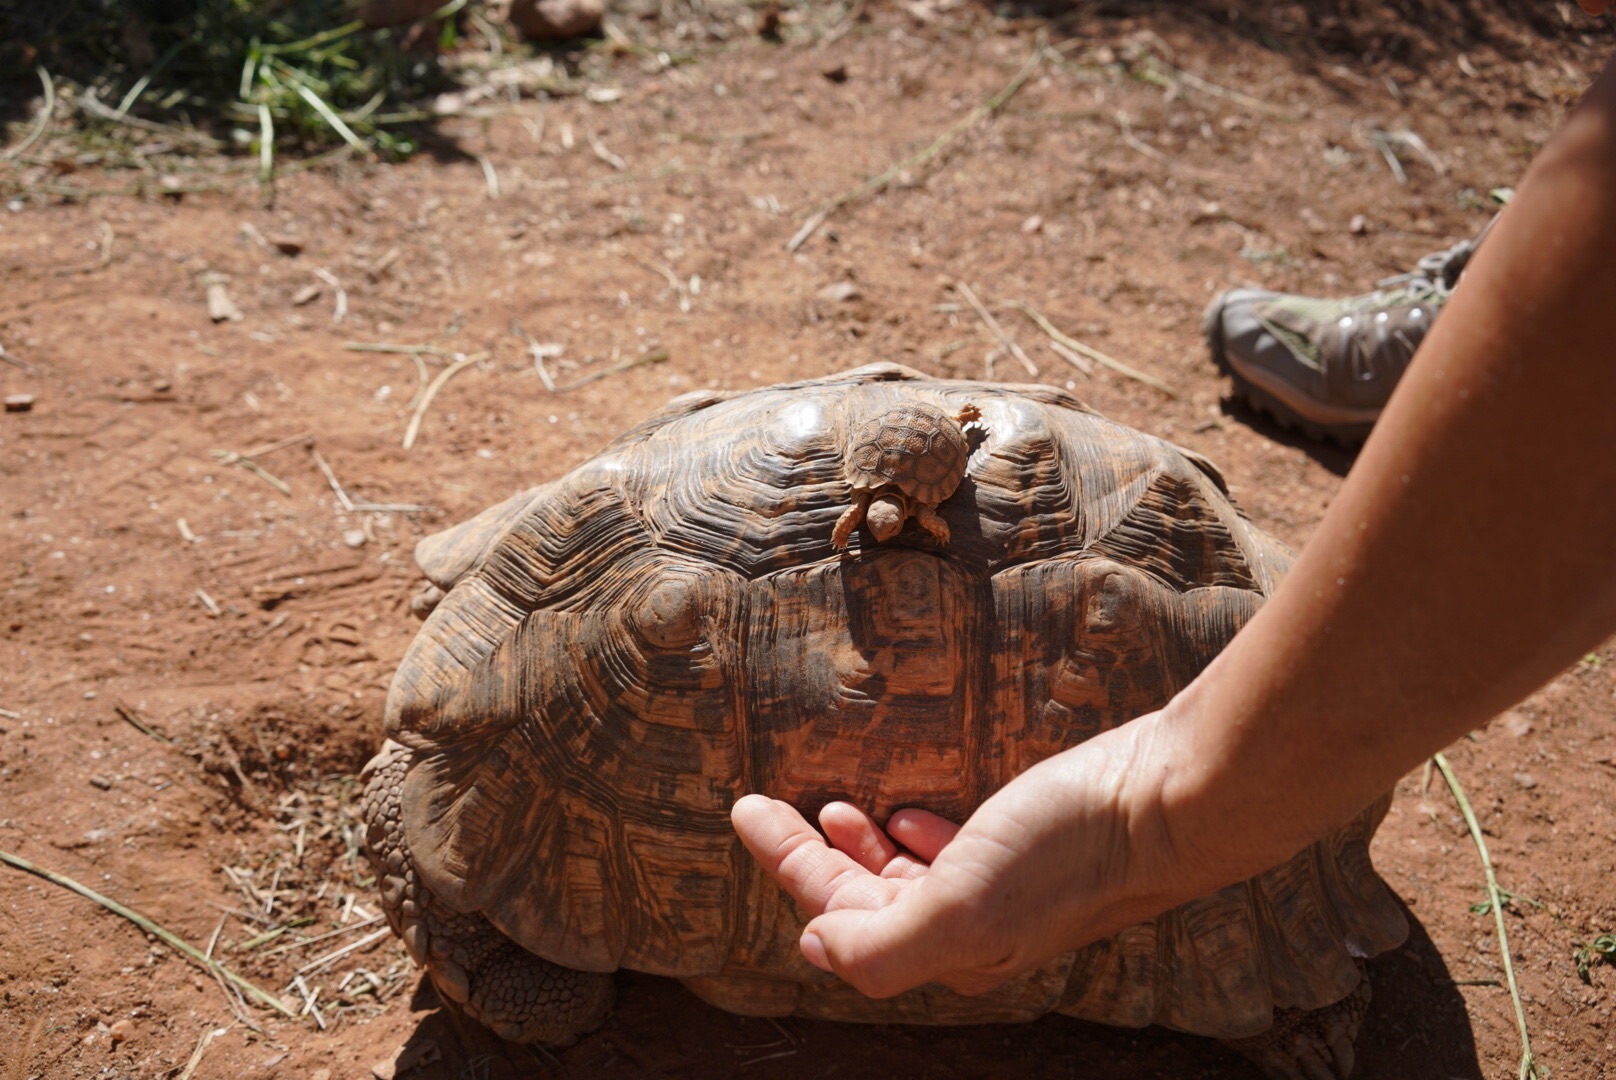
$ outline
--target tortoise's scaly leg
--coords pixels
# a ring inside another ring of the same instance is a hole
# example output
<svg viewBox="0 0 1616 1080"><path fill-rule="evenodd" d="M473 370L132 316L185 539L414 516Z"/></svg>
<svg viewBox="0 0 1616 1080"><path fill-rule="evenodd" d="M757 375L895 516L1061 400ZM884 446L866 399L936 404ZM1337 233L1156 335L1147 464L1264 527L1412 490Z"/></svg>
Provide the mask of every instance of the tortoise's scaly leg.
<svg viewBox="0 0 1616 1080"><path fill-rule="evenodd" d="M1317 1010L1283 1009L1275 1011L1273 1027L1262 1034L1243 1039L1224 1040L1225 1044L1250 1060L1271 1080L1347 1080L1354 1068L1355 1055L1353 1046L1371 997L1368 975L1360 962L1361 980L1352 993L1334 1004Z"/></svg>
<svg viewBox="0 0 1616 1080"><path fill-rule="evenodd" d="M935 508L927 505L921 504L914 510L913 515L916 522L936 540L939 544L946 545L950 542L951 535L949 527L944 519L936 512Z"/></svg>
<svg viewBox="0 0 1616 1080"><path fill-rule="evenodd" d="M507 938L480 914L455 912L421 885L402 829L400 797L410 755L407 749L389 739L364 771L368 779L361 812L366 823L366 853L376 875L386 919L403 940L413 959L426 969L442 1000L511 1042L565 1045L599 1025L611 1007L614 989L610 974L580 972L544 961Z"/></svg>
<svg viewBox="0 0 1616 1080"><path fill-rule="evenodd" d="M834 528L831 539L832 546L838 550L845 550L851 534L862 522L870 501L870 492L856 492L853 496L852 505L848 507L838 519Z"/></svg>

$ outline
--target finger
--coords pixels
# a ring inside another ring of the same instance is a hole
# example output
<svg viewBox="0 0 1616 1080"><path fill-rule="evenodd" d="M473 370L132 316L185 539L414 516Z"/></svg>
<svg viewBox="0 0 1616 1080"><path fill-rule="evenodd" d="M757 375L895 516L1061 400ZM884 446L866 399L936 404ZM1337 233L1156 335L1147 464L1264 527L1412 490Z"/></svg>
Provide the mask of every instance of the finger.
<svg viewBox="0 0 1616 1080"><path fill-rule="evenodd" d="M917 807L896 811L888 821L887 830L892 838L927 863L933 862L946 844L950 842L959 831L961 826L943 817Z"/></svg>
<svg viewBox="0 0 1616 1080"><path fill-rule="evenodd" d="M859 865L873 873L880 874L899 853L898 845L892 841L867 813L846 802L831 802L820 811L819 822L826 836L836 848L852 857Z"/></svg>
<svg viewBox="0 0 1616 1080"><path fill-rule="evenodd" d="M746 848L798 903L815 915L833 906L878 906L891 900L891 886L859 865L847 855L832 849L791 805L759 795L748 795L737 801L732 811L732 824Z"/></svg>

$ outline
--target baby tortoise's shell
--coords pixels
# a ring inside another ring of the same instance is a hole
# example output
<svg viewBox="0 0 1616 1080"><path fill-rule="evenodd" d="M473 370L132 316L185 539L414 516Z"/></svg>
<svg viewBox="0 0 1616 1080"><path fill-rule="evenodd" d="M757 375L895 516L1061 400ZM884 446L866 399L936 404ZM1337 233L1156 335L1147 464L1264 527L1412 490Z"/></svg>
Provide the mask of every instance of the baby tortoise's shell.
<svg viewBox="0 0 1616 1080"><path fill-rule="evenodd" d="M409 649L390 690L385 725L399 749L384 756L370 829L396 867L380 874L389 914L455 1001L480 991L409 921L412 899L481 920L543 962L584 973L626 968L678 977L703 998L739 1013L942 1023L1026 1019L1050 1011L1133 1028L1153 1024L1236 1040L1268 1030L1278 1009L1322 1009L1357 992L1360 961L1400 944L1407 931L1401 910L1370 865L1367 846L1390 797L1279 867L1055 960L984 997L962 998L934 985L875 1002L803 961L796 945L804 923L792 901L739 846L727 814L741 794L760 791L813 813L840 797L882 816L917 805L960 821L1002 784L1043 758L1160 707L1209 663L1270 593L1292 556L1236 512L1215 469L1199 457L1100 417L1055 388L930 380L897 365L874 365L837 376L733 396L694 394L677 400L571 473L418 545L417 561L446 593ZM969 402L980 407L985 438L970 458L969 482L939 507L955 539L941 550L912 529L846 556L830 546L831 527L847 502L846 451L866 425L903 409L954 416Z"/></svg>
<svg viewBox="0 0 1616 1080"><path fill-rule="evenodd" d="M848 479L855 491L893 487L918 502L934 507L953 495L965 473L965 466L970 449L959 419L925 402L904 402L858 425L847 460ZM973 418L977 410L967 405L964 417Z"/></svg>

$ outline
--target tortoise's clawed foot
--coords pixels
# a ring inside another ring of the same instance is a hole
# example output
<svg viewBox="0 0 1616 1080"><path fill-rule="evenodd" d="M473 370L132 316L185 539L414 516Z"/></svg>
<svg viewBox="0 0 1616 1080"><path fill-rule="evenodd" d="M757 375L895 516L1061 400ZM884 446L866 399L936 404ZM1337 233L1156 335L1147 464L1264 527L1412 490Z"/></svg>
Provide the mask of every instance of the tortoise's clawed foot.
<svg viewBox="0 0 1616 1080"><path fill-rule="evenodd" d="M931 508L927 507L920 507L915 514L915 521L941 545L948 545L952 536L946 521Z"/></svg>
<svg viewBox="0 0 1616 1080"><path fill-rule="evenodd" d="M832 534L831 543L835 549L845 551L852 533L863 521L865 507L863 503L855 502L855 504L847 508L838 519Z"/></svg>
<svg viewBox="0 0 1616 1080"><path fill-rule="evenodd" d="M362 813L366 823L365 852L376 874L384 913L416 963L424 967L443 1002L514 1042L565 1045L601 1024L614 1002L614 984L610 974L577 971L538 958L503 935L481 914L456 912L440 901L420 882L401 822L401 794L411 755L406 748L390 739L362 773L367 782Z"/></svg>
<svg viewBox="0 0 1616 1080"><path fill-rule="evenodd" d="M1366 973L1353 993L1333 1005L1317 1010L1277 1009L1272 1028L1262 1034L1245 1039L1226 1040L1226 1044L1249 1059L1271 1080L1349 1080L1355 1065L1354 1043L1370 1000L1370 987Z"/></svg>

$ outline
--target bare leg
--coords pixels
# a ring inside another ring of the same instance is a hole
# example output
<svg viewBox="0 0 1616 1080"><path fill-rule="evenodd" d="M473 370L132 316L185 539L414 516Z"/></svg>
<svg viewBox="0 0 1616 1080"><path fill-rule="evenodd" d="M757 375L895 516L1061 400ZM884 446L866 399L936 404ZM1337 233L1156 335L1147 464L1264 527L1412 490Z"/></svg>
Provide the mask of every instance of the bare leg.
<svg viewBox="0 0 1616 1080"><path fill-rule="evenodd" d="M839 550L845 550L851 534L863 521L870 499L869 492L854 493L852 504L839 518L834 528L831 540L832 546Z"/></svg>
<svg viewBox="0 0 1616 1080"><path fill-rule="evenodd" d="M400 796L410 751L390 740L365 769L368 779L361 810L366 824L366 854L377 877L384 912L390 925L402 938L413 959L426 969L443 1001L512 1042L564 1045L600 1024L611 1007L614 989L610 974L580 972L541 960L504 936L481 915L455 912L420 885L400 821Z"/></svg>
<svg viewBox="0 0 1616 1080"><path fill-rule="evenodd" d="M917 523L941 545L946 545L950 542L951 534L946 521L937 514L935 508L924 505L918 505L914 512L914 517Z"/></svg>
<svg viewBox="0 0 1616 1080"><path fill-rule="evenodd" d="M1316 1010L1276 1009L1273 1026L1265 1033L1245 1039L1225 1040L1225 1044L1249 1059L1271 1080L1347 1080L1353 1071L1355 1060L1353 1045L1371 997L1369 982L1366 971L1357 988L1345 998L1331 1006Z"/></svg>

